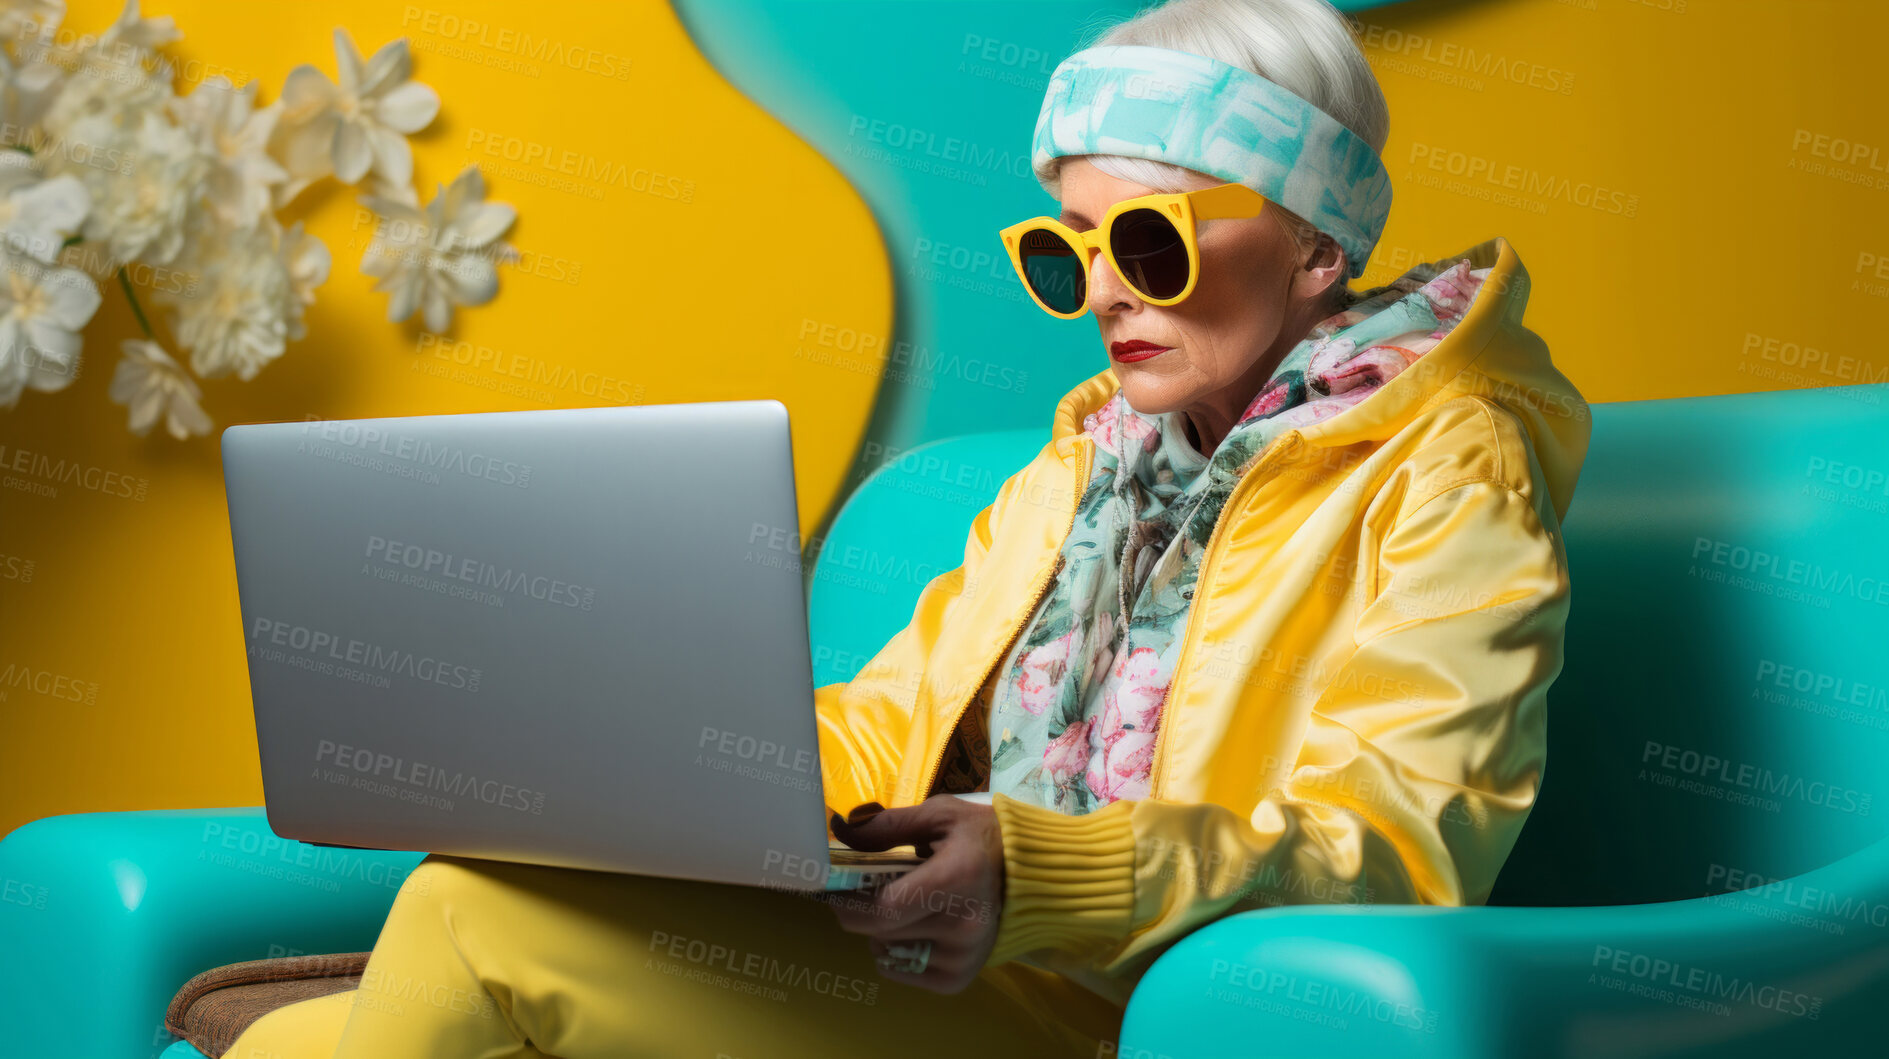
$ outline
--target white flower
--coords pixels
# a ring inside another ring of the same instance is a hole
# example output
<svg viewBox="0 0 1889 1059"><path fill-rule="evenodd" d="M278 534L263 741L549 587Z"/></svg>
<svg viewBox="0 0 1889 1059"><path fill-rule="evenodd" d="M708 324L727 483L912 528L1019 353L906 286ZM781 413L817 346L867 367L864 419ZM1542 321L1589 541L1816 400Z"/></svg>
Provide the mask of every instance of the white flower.
<svg viewBox="0 0 1889 1059"><path fill-rule="evenodd" d="M482 305L497 293L496 260L512 260L516 251L497 239L515 221L516 211L508 204L484 202L484 184L479 168L469 165L449 187L439 190L423 212L399 202L369 195L363 202L382 216L363 259L362 272L380 278L373 290L391 292L388 319L398 323L422 308L427 329L438 332L449 327L453 305Z"/></svg>
<svg viewBox="0 0 1889 1059"><path fill-rule="evenodd" d="M62 22L65 11L64 0L0 0L0 36L9 41L17 41L55 28Z"/></svg>
<svg viewBox="0 0 1889 1059"><path fill-rule="evenodd" d="M102 146L114 152L120 163L110 168L79 161L62 152L48 158L47 167L78 177L90 194L93 206L82 230L85 240L103 245L113 261L139 260L152 265L170 264L181 250L209 162L192 145L188 134L151 109L140 113L140 123L133 134L113 133L110 115L101 113L74 122L72 139L96 148Z"/></svg>
<svg viewBox="0 0 1889 1059"><path fill-rule="evenodd" d="M401 203L417 210L420 206L417 190L410 182L396 184L376 173L369 176L366 195Z"/></svg>
<svg viewBox="0 0 1889 1059"><path fill-rule="evenodd" d="M176 28L173 16L165 15L152 19L141 18L139 0L128 0L118 20L100 36L100 44L107 50L129 47L151 52L161 46L182 39L182 33Z"/></svg>
<svg viewBox="0 0 1889 1059"><path fill-rule="evenodd" d="M129 430L144 437L161 415L165 419L167 433L179 440L210 432L214 422L200 408L201 391L197 384L154 342L141 339L129 339L122 342L123 357L118 364L109 389L110 399L129 408Z"/></svg>
<svg viewBox="0 0 1889 1059"><path fill-rule="evenodd" d="M79 229L90 207L90 196L78 179L68 175L41 180L31 157L21 152L0 152L0 246L12 253L26 255L48 264L55 262L67 238Z"/></svg>
<svg viewBox="0 0 1889 1059"><path fill-rule="evenodd" d="M178 38L170 18L142 19L135 0L129 0L119 20L95 41L73 49L51 42L61 53L55 65L73 68L44 114L43 127L53 140L39 155L48 174L76 176L90 195L92 207L82 231L86 240L101 247L116 262L141 259L151 264L167 264L181 248L186 223L206 168L186 133L174 126L167 113L172 97L170 65L149 49Z"/></svg>
<svg viewBox="0 0 1889 1059"><path fill-rule="evenodd" d="M64 388L76 375L82 341L78 332L90 321L102 299L91 278L76 269L48 266L35 260L0 253L0 408L13 408L24 386L47 392Z"/></svg>
<svg viewBox="0 0 1889 1059"><path fill-rule="evenodd" d="M204 190L210 206L235 225L246 225L270 209L272 188L288 180L288 174L265 151L280 108L254 108L257 82L251 81L237 91L226 78L218 76L203 83L188 96L173 102L173 112L209 165Z"/></svg>
<svg viewBox="0 0 1889 1059"><path fill-rule="evenodd" d="M304 334L303 310L312 298L312 288L327 278L327 249L297 226L285 234L271 214L265 213L254 227L236 229L218 225L193 240L192 253L179 263L198 280L190 290L154 292L153 299L173 309L173 330L179 347L190 352L190 368L205 379L231 373L246 381L284 352L287 342Z"/></svg>
<svg viewBox="0 0 1889 1059"><path fill-rule="evenodd" d="M103 148L123 135L135 135L148 112L166 107L172 96L172 67L150 48L179 38L168 16L155 20L139 19L137 0L129 0L120 20L95 40L82 36L73 44L52 35L43 35L30 42L48 63L70 73L45 112L42 125L58 140L74 142L59 153Z"/></svg>
<svg viewBox="0 0 1889 1059"><path fill-rule="evenodd" d="M351 185L372 171L396 186L412 182L412 155L404 135L424 129L438 113L440 99L431 87L409 80L412 64L406 41L400 38L385 45L365 64L347 32L337 28L335 33L339 86L312 65L300 65L289 73L281 95L283 109L271 149L292 176L280 195L285 202L312 181L331 173Z"/></svg>
<svg viewBox="0 0 1889 1059"><path fill-rule="evenodd" d="M31 57L19 63L0 50L0 121L3 125L0 147L14 148L22 146L39 147L32 130L38 126L60 87L63 73L57 66ZM23 43L21 50L31 56L34 50Z"/></svg>
<svg viewBox="0 0 1889 1059"><path fill-rule="evenodd" d="M315 301L315 288L325 282L331 267L331 256L325 245L317 238L305 232L301 221L297 221L282 235L278 244L278 255L288 272L291 293L296 303L291 313L288 337L292 340L300 339L305 333L303 310Z"/></svg>

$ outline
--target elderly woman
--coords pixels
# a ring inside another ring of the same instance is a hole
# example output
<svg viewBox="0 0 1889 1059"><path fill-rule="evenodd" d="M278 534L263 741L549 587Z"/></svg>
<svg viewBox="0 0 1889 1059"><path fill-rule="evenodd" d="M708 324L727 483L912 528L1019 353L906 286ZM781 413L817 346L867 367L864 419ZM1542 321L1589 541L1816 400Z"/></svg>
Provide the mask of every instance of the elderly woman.
<svg viewBox="0 0 1889 1059"><path fill-rule="evenodd" d="M1048 442L973 522L961 566L927 585L911 621L853 681L817 689L821 759L834 836L861 850L913 844L925 861L887 886L827 900L762 889L431 857L408 880L356 990L286 1006L250 1025L231 1056L761 1056L1110 1055L1129 991L1166 946L1219 916L1286 903L1387 902L1460 905L1484 902L1536 796L1543 768L1545 691L1560 670L1570 585L1560 532L1589 436L1585 404L1522 321L1528 273L1499 237L1353 293L1389 210L1384 100L1342 17L1321 0L1175 0L1119 25L1055 69L1035 128L1033 164L1062 211L1001 233L1023 285L1042 310L1069 320L1093 312L1108 366L1061 397Z"/></svg>

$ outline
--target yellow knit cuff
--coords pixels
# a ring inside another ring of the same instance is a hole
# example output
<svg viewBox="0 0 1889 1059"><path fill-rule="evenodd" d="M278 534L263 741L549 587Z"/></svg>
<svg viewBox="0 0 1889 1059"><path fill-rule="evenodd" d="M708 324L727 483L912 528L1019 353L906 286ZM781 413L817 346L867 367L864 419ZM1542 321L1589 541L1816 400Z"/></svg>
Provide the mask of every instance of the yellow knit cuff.
<svg viewBox="0 0 1889 1059"><path fill-rule="evenodd" d="M1047 949L1083 958L1123 940L1131 929L1134 898L1135 840L1130 820L1131 801L1118 801L1086 815L1069 815L997 794L991 800L999 822L1006 872L1005 895L995 947L986 965L997 965L1031 952Z"/></svg>

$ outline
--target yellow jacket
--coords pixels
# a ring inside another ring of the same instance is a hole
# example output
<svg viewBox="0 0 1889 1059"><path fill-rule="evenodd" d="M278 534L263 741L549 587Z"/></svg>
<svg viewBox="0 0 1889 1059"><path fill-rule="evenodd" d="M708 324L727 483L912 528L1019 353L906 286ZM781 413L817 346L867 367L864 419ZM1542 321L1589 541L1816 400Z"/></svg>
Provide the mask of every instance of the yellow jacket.
<svg viewBox="0 0 1889 1059"><path fill-rule="evenodd" d="M1120 1003L1166 945L1231 912L1291 903L1483 904L1536 798L1545 756L1545 692L1560 671L1570 589L1561 529L1591 434L1587 404L1522 320L1530 278L1507 240L1495 238L1453 257L1493 268L1465 317L1446 338L1356 407L1277 437L1235 487L1209 541L1158 734L1149 796L1075 817L996 795L1007 882L992 966L1014 959L1063 974ZM1050 440L973 521L961 565L925 587L910 622L853 679L815 691L826 803L842 814L857 804L914 805L931 793L950 734L1046 591L1094 454L1081 425L1119 386L1111 369L1077 384L1056 406Z"/></svg>

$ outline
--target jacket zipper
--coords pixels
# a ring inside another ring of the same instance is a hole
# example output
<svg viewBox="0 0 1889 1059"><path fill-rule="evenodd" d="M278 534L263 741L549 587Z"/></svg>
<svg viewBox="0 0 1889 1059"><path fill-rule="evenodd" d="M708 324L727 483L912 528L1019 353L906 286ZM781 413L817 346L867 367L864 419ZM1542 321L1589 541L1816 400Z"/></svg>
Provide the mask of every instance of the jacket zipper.
<svg viewBox="0 0 1889 1059"><path fill-rule="evenodd" d="M950 722L945 728L936 748L931 752L922 793L913 804L929 796L944 755L951 742L951 736L970 703L988 680L992 670L1008 652L1016 639L1027 626L1064 562L1058 541L1058 553L1047 574L1040 579L1034 591L1031 603L1020 621L995 654L986 661L982 670L982 677L954 708ZM1063 541L1072 530L1081 499L1086 490L1091 451L1086 445L1078 450L1077 470L1072 489L1073 494Z"/></svg>
<svg viewBox="0 0 1889 1059"><path fill-rule="evenodd" d="M1168 742L1165 737L1171 726L1167 708L1186 671L1185 665L1199 623L1213 564L1224 538L1221 530L1237 510L1245 495L1263 477L1262 473L1287 446L1286 438L1300 438L1295 429L1276 439L1253 469L1235 486L1213 527L1198 574L1180 649L1176 656L1173 673L1161 704L1151 767L1148 798L1158 798L1166 772L1165 758Z"/></svg>

